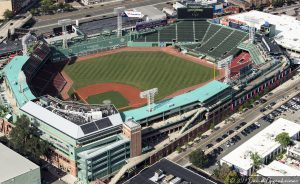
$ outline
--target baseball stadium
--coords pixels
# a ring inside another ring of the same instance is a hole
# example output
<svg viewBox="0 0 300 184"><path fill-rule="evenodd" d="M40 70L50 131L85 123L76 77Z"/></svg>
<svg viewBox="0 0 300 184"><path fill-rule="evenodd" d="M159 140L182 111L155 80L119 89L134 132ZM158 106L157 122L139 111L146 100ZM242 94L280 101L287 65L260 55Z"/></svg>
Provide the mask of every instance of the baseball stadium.
<svg viewBox="0 0 300 184"><path fill-rule="evenodd" d="M278 86L281 82L290 78L297 67L290 60L284 52L285 48L274 41L276 25L264 23L260 24L260 29L251 29L251 25L237 20L216 18L212 7L208 6L192 6L187 5L177 9L178 17L171 17L153 7L140 8L127 10L118 7L115 27L110 30L102 28L99 22L73 24L72 20L63 20L59 22L61 34L51 38L46 36L42 39L33 39L31 34L23 35L21 52L24 56L15 56L7 61L1 74L4 80L2 86L7 92L6 96L13 113L17 115L26 114L38 127L42 133L41 137L51 143L53 150L53 156L47 161L65 172L77 177L85 184L98 179L105 181L118 180L125 174L138 169L146 164L152 164L174 151L178 146L182 146L196 137L200 133L208 130L211 125L216 125L229 114L235 112L241 105ZM171 140L168 144L161 145L163 140Z"/></svg>

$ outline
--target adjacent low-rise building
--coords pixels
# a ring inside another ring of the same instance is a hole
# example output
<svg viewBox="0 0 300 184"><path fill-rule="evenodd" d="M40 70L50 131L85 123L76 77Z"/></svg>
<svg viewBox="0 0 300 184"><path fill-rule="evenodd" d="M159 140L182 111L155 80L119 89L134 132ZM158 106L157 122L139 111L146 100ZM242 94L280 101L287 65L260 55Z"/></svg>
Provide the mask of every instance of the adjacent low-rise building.
<svg viewBox="0 0 300 184"><path fill-rule="evenodd" d="M267 181L273 180L274 181L299 181L300 171L300 170L297 169L293 167L280 162L275 160L276 161L271 162L269 165L265 166L257 171L258 176L262 176L262 178L260 179Z"/></svg>
<svg viewBox="0 0 300 184"><path fill-rule="evenodd" d="M300 125L282 118L274 121L274 122L266 128L248 140L240 146L225 156L220 160L221 164L225 163L233 167L237 171L241 174L247 176L251 175L254 171L254 167L251 158L251 154L256 152L260 156L263 161L263 163L267 163L273 159L276 155L282 151L282 147L275 139L277 135L283 132L287 132L291 139L298 139L300 135Z"/></svg>
<svg viewBox="0 0 300 184"><path fill-rule="evenodd" d="M300 142L296 141L294 142L295 144L294 146L290 147L287 148L287 155L292 158L297 160L300 161Z"/></svg>
<svg viewBox="0 0 300 184"><path fill-rule="evenodd" d="M40 167L22 156L4 145L0 143L0 184L41 184L41 180Z"/></svg>

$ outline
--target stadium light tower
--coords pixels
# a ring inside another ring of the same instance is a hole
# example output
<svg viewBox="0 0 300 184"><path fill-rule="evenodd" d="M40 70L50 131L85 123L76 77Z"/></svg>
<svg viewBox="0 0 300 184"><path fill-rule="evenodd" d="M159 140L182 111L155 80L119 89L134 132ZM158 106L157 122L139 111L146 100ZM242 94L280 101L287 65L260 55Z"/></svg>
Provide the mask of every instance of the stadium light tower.
<svg viewBox="0 0 300 184"><path fill-rule="evenodd" d="M233 58L233 56L231 55L226 58L218 62L217 65L218 68L224 68L225 70L225 76L224 83L228 84L229 82L230 84L230 72L231 74L230 65Z"/></svg>
<svg viewBox="0 0 300 184"><path fill-rule="evenodd" d="M68 47L67 40L67 30L66 28L67 26L72 24L72 20L70 19L61 19L63 20L58 20L58 25L62 26L63 43L63 48L67 48Z"/></svg>
<svg viewBox="0 0 300 184"><path fill-rule="evenodd" d="M154 98L155 96L158 92L158 88L152 88L154 89L147 90L140 93L140 98L147 98L148 108L148 112L151 112L155 109L152 106L153 103L154 105Z"/></svg>
<svg viewBox="0 0 300 184"><path fill-rule="evenodd" d="M261 20L253 16L247 16L243 19L248 22L249 26L249 41L253 44L255 40L255 24L258 24L260 21Z"/></svg>
<svg viewBox="0 0 300 184"><path fill-rule="evenodd" d="M114 8L114 13L117 14L117 36L120 37L122 36L122 13L124 12L125 8L126 7L116 7L118 8Z"/></svg>

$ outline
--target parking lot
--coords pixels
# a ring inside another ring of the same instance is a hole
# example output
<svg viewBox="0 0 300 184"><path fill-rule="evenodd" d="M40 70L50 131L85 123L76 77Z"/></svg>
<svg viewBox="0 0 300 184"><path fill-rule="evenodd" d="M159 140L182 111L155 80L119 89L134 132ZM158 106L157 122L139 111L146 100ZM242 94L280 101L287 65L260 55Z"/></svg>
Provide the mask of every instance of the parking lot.
<svg viewBox="0 0 300 184"><path fill-rule="evenodd" d="M264 106L262 111L271 110L273 111L266 115L261 118L256 122L254 124L250 125L245 128L238 134L225 143L220 146L216 148L208 155L211 161L210 166L206 170L210 173L218 167L219 161L220 159L235 149L256 134L265 128L278 118L284 118L289 120L300 124L300 97L298 96L291 99L279 107L277 108L272 108L276 105L276 101L271 103L265 107ZM234 131L229 131L211 143L206 145L206 149L211 147L215 144L221 141L230 135ZM235 127L235 131L240 130L243 126L247 124L247 122L242 122Z"/></svg>
<svg viewBox="0 0 300 184"><path fill-rule="evenodd" d="M275 120L281 117L297 123L300 123L300 112L299 114L300 106L300 97L298 96L293 98L278 108L274 109L275 110L271 113L263 117L262 120L267 122L271 123ZM271 108L273 107L269 107L267 108Z"/></svg>

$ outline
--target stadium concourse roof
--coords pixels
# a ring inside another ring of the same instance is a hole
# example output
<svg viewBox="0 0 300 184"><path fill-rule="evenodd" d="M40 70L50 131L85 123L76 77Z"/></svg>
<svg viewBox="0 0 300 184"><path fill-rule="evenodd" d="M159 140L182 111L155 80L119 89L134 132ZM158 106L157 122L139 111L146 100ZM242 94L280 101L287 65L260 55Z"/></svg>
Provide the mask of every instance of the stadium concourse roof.
<svg viewBox="0 0 300 184"><path fill-rule="evenodd" d="M19 107L20 107L26 103L28 101L32 100L36 98L32 93L25 79L21 85L23 89L23 92L20 92L19 77L22 67L26 62L29 58L29 56L15 56L5 67L3 70L5 77L6 75L6 80L9 84L11 90L14 96Z"/></svg>
<svg viewBox="0 0 300 184"><path fill-rule="evenodd" d="M160 114L166 111L180 107L194 102L202 102L202 103L229 87L230 86L226 84L215 80L203 86L191 91L177 96L160 102L156 104L154 104L154 111L150 112L148 111L148 107L146 106L132 110L127 111L123 112L123 117L126 121L130 119L135 119L133 120L138 121L155 115Z"/></svg>
<svg viewBox="0 0 300 184"><path fill-rule="evenodd" d="M300 36L299 32L300 28L300 21L296 20L296 17L294 17L286 15L282 15L280 16L262 12L254 10L252 10L252 11L228 16L228 18L234 20L238 21L242 23L251 24L248 18L258 21L253 25L258 29L260 29L260 26L266 22L267 22L276 26L276 34L275 39L278 44L288 49L295 50L299 52L300 52Z"/></svg>

